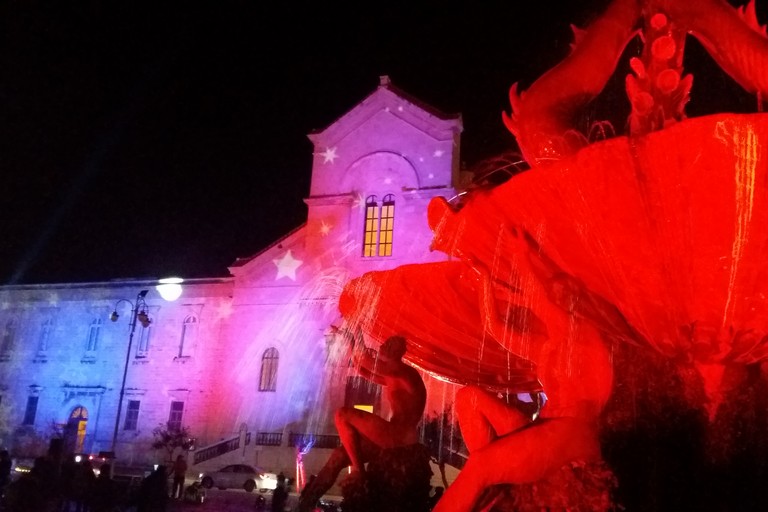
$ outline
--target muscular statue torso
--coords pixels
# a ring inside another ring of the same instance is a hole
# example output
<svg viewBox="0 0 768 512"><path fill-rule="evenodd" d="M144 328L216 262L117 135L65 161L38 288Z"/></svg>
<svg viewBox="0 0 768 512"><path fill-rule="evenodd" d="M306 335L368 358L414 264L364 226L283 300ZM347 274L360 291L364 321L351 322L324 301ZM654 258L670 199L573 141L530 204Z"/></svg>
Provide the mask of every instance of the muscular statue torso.
<svg viewBox="0 0 768 512"><path fill-rule="evenodd" d="M392 375L384 377L385 382L383 389L391 409L391 415L389 421L394 424L416 425L420 420L426 403L426 389L418 371L402 362L396 364Z"/></svg>

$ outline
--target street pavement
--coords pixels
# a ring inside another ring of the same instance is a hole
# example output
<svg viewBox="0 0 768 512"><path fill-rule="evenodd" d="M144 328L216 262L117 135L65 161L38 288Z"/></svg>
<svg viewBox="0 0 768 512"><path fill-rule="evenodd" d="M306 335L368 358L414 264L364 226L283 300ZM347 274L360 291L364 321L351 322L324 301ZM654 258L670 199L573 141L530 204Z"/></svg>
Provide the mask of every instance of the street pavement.
<svg viewBox="0 0 768 512"><path fill-rule="evenodd" d="M265 512L270 511L271 501L271 493L261 493L255 492L249 493L242 490L233 489L227 490L210 489L206 491L206 498L202 504L178 500L170 500L168 508L168 512L190 512L194 511L203 512L252 512L260 510L256 505L258 497L265 497L263 508ZM288 502L293 504L292 508L286 510L294 510L298 499L294 494Z"/></svg>
<svg viewBox="0 0 768 512"><path fill-rule="evenodd" d="M248 493L243 490L232 489L228 490L208 489L206 493L205 501L201 504L176 500L171 500L167 512L256 512L260 510L267 512L271 511L271 493L261 494L257 492ZM295 512L298 508L298 495L291 492L284 512ZM263 496L266 500L262 509L256 508L257 496Z"/></svg>

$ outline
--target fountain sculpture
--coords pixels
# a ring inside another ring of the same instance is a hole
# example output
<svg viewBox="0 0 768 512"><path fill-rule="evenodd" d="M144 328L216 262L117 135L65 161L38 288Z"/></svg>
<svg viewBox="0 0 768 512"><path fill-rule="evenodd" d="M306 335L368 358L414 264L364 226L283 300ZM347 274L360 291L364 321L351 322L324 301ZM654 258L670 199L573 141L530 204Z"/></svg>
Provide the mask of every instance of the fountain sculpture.
<svg viewBox="0 0 768 512"><path fill-rule="evenodd" d="M617 450L631 438L657 441L669 433L702 440L684 457L662 443L647 446L646 458L660 451L656 463L669 465L668 478L686 500L700 499L699 509L735 510L767 503L765 493L749 488L751 479L767 475L758 457L765 454L765 400L757 391L766 389L760 366L768 354L768 115L724 113L688 119L685 112L694 79L682 71L686 36L694 36L724 71L756 98L759 112L768 86L768 38L757 22L754 3L735 9L722 0L614 0L594 23L577 34L571 53L523 92L510 88L512 114L502 116L530 167L499 186L471 190L457 204L438 197L429 205L428 222L434 233L432 247L453 257L447 262L403 266L389 271L368 273L348 283L340 300L341 313L374 341L402 334L408 341L406 361L428 373L464 386L457 399L457 414L470 453L468 463L437 505L436 511L529 510L498 487L551 482L562 469L596 476L582 498L560 506L573 510L607 510L635 499L641 493L626 475L638 478L643 461L618 462ZM624 81L631 108L626 135L591 143L576 129L579 112L602 91L631 39L641 37L643 51L629 62L632 72ZM514 411L497 394L544 392L549 401L532 419ZM734 467L747 474L738 493L723 478ZM668 489L653 489L663 510L673 499ZM685 494L684 479L713 485ZM751 440L753 453L744 449L743 437Z"/></svg>

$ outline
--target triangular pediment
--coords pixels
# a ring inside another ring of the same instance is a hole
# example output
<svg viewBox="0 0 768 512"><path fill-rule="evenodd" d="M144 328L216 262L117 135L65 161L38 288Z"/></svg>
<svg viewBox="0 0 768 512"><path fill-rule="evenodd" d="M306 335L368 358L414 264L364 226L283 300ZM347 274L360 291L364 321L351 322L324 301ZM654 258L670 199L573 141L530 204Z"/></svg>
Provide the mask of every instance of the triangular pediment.
<svg viewBox="0 0 768 512"><path fill-rule="evenodd" d="M341 140L384 111L440 141L449 139L462 131L462 122L460 114L446 114L406 93L392 84L388 76L381 76L378 88L349 111L324 129L313 132L307 135L315 145L326 144Z"/></svg>

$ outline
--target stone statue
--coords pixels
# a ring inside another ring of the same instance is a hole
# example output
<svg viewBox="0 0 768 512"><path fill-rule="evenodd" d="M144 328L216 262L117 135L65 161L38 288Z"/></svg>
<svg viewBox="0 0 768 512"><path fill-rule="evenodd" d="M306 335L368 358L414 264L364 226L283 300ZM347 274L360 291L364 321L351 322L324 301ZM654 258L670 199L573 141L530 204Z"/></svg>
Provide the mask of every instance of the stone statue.
<svg viewBox="0 0 768 512"><path fill-rule="evenodd" d="M664 360L679 373L681 405L674 409L707 410L701 430L719 436L728 460L742 457L726 443L744 430L733 421L733 383L768 360L768 164L768 116L761 111L768 86L768 36L756 19L754 1L736 9L723 0L615 0L584 30L577 29L571 52L524 91L510 90L511 113L502 116L530 167L499 185L474 188L452 200L432 198L427 214L434 236L431 248L448 254L452 259L367 273L347 283L339 301L344 318L357 320L382 337L399 332L409 339L408 360L428 372L463 386L456 401L463 434L470 449L469 460L437 506L437 511L472 511L482 502L484 492L502 482L515 485L534 483L538 487L568 464L594 463L601 456L594 425L612 391L611 366L604 343L632 349L646 361ZM689 119L684 111L693 89L693 78L681 69L687 36L695 37L723 70L757 100L757 114L720 113ZM640 34L643 53L630 59L625 85L630 112L625 135L595 140L581 129L583 109L603 91L628 43ZM494 396L499 393L543 392L550 399L537 420L518 414ZM607 510L612 504L596 507L583 501L557 505L570 510ZM662 415L642 419L666 429L667 418ZM758 415L760 403L739 402ZM761 432L760 422L744 420L751 428Z"/></svg>
<svg viewBox="0 0 768 512"><path fill-rule="evenodd" d="M357 340L353 343L347 330L342 334L347 337L353 363L362 377L381 386L392 413L388 419L351 407L342 407L335 413L335 423L343 446L336 449L312 483L303 490L300 501L300 511L312 510L318 499L332 486L341 470L350 464L353 472L347 477L347 481L358 482L358 487L366 487L366 463L382 455L384 451L418 445L417 427L423 416L426 400L426 390L422 379L417 370L406 364L402 359L407 349L407 341L401 336L389 337L376 352L364 347L362 332L358 332ZM428 495L429 487L427 479L424 500ZM428 467L428 454L425 460Z"/></svg>

